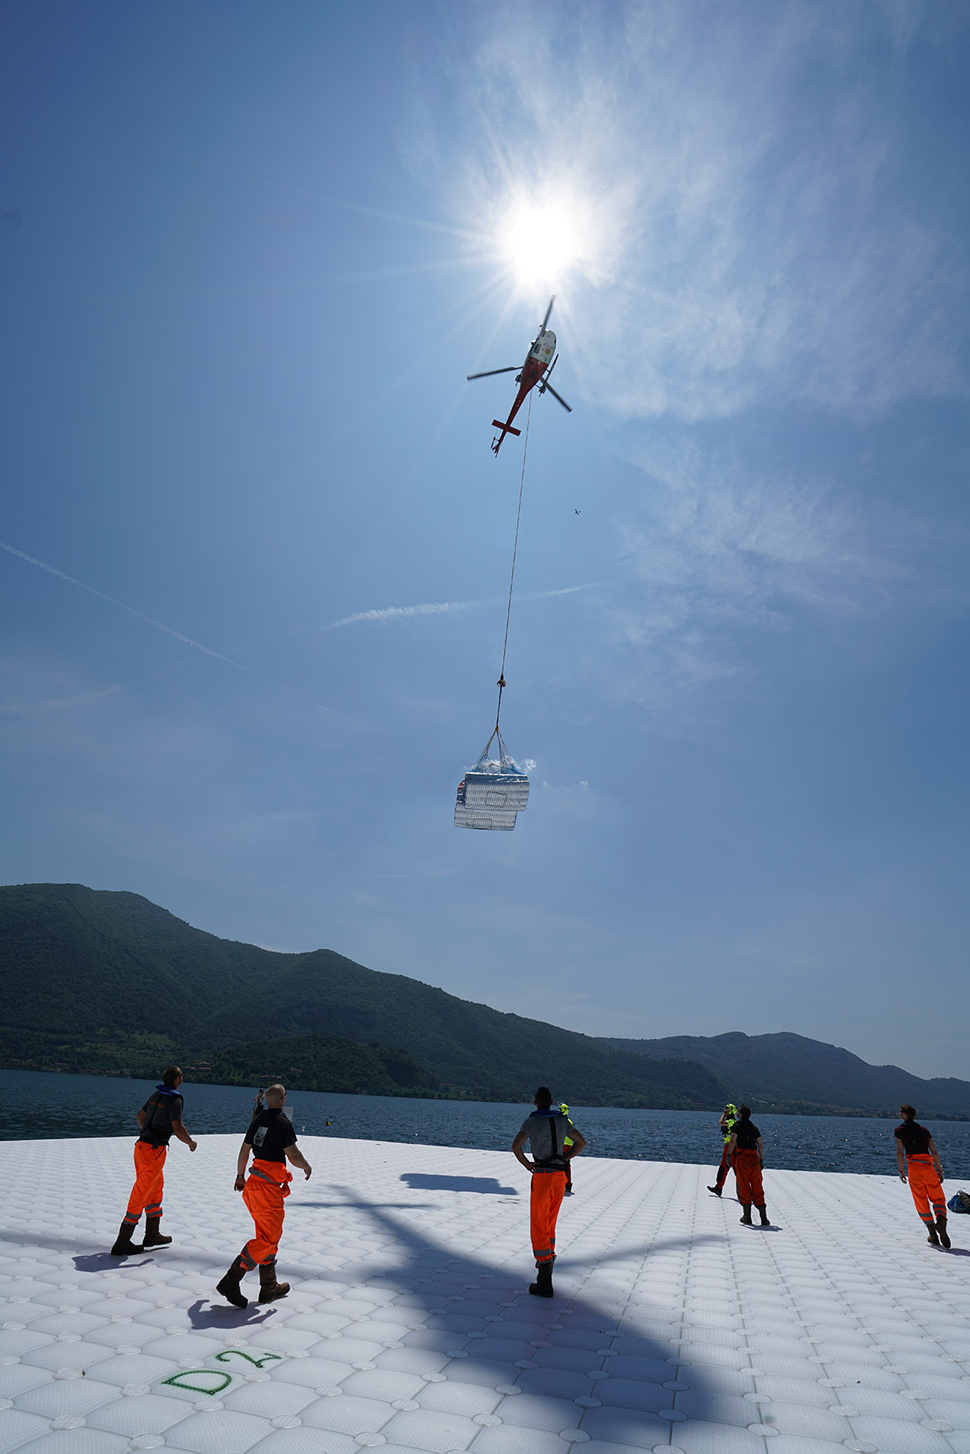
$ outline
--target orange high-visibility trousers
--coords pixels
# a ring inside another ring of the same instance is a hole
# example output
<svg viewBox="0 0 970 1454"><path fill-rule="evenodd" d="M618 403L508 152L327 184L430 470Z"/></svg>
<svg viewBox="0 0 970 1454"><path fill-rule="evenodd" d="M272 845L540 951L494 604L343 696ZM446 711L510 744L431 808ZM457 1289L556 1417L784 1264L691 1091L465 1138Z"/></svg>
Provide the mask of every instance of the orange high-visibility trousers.
<svg viewBox="0 0 970 1454"><path fill-rule="evenodd" d="M733 1168L734 1163L734 1159L729 1150L729 1142L725 1142L720 1163L716 1175L716 1186L722 1186L726 1180L729 1168Z"/></svg>
<svg viewBox="0 0 970 1454"><path fill-rule="evenodd" d="M137 1224L143 1211L150 1217L162 1217L163 1176L167 1147L156 1147L138 1139L134 1147L134 1161L136 1172L136 1179L130 1195L124 1222L133 1227Z"/></svg>
<svg viewBox="0 0 970 1454"><path fill-rule="evenodd" d="M909 1185L918 1214L925 1224L933 1225L937 1216L945 1216L947 1210L943 1190L931 1157L927 1154L918 1154L909 1157L907 1161L907 1170Z"/></svg>
<svg viewBox="0 0 970 1454"><path fill-rule="evenodd" d="M760 1162L757 1150L744 1150L736 1149L734 1161L738 1199L742 1205L753 1204L760 1207L765 1203Z"/></svg>
<svg viewBox="0 0 970 1454"><path fill-rule="evenodd" d="M255 1224L255 1236L247 1242L240 1255L240 1260L249 1271L258 1265L274 1263L282 1233L285 1213L284 1200L289 1194L289 1184L293 1177L284 1164L254 1159L242 1196Z"/></svg>
<svg viewBox="0 0 970 1454"><path fill-rule="evenodd" d="M566 1185L566 1173L562 1171L534 1172L532 1176L530 1207L531 1239L536 1265L551 1261L555 1258L556 1224Z"/></svg>

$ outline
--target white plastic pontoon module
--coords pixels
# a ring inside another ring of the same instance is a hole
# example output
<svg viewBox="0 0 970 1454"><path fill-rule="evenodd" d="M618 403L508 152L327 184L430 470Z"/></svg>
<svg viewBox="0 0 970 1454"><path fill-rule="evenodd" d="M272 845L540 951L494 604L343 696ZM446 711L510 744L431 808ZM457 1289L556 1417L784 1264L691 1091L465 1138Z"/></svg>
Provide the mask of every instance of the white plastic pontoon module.
<svg viewBox="0 0 970 1454"><path fill-rule="evenodd" d="M529 779L509 755L497 724L473 768L468 769L458 787L454 822L456 827L484 830L510 831L514 829L517 813L527 808L529 793ZM498 760L488 757L493 741L497 743L499 755ZM499 685L504 686L504 678Z"/></svg>
<svg viewBox="0 0 970 1454"><path fill-rule="evenodd" d="M469 770L459 787L455 813L455 826L479 829L510 831L515 828L516 814L527 807L529 794L529 780L523 773L508 771L509 759L504 766L498 763L489 764L492 770Z"/></svg>

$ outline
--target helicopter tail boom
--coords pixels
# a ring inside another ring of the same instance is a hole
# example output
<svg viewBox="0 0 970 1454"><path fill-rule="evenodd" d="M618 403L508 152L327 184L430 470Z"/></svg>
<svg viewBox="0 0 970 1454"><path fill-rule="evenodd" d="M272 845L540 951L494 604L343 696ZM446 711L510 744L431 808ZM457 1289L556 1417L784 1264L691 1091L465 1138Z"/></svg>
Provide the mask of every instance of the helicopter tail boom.
<svg viewBox="0 0 970 1454"><path fill-rule="evenodd" d="M520 436L522 431L519 429L500 421L493 419L492 424L494 427L516 436Z"/></svg>

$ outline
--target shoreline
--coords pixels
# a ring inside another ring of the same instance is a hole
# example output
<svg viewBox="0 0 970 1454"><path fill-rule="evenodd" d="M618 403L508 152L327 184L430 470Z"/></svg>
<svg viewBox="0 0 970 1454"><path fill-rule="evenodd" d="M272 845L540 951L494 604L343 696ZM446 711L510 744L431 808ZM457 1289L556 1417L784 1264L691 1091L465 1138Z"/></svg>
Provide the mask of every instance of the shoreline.
<svg viewBox="0 0 970 1454"><path fill-rule="evenodd" d="M804 1116L823 1118L894 1121L899 1116L897 1110L840 1106L834 1103L818 1104L793 1100L769 1105L759 1110L760 1115ZM291 1088L296 1093L343 1095L475 1105L505 1105L514 1103L496 1098L484 1098L427 1091L414 1087L396 1089L350 1091L304 1086L294 1083ZM81 1069L66 1063L56 1063L45 1067L30 1065L0 1065L0 1070L13 1074L75 1076L109 1081L138 1082L152 1079L149 1075L107 1070ZM624 1103L617 1102L584 1102L591 1109L646 1111L674 1111L686 1114L717 1115L722 1107L718 1104L705 1108ZM194 1070L206 1070L210 1067L186 1067L187 1084L245 1091L256 1089L250 1083L239 1080L188 1080ZM941 1113L924 1117L935 1124L970 1123L970 1113Z"/></svg>
<svg viewBox="0 0 970 1454"><path fill-rule="evenodd" d="M507 1149L530 1107L511 1103L460 1102L290 1091L296 1133L502 1152ZM114 1136L124 1140L138 1133L134 1113L151 1092L155 1082L0 1070L0 1095L6 1108L0 1133L6 1143ZM587 1158L687 1164L708 1168L711 1182L724 1145L711 1113L598 1108L572 1104L571 1116L590 1144ZM791 1169L874 1174L891 1179L896 1173L892 1122L881 1119L779 1116L754 1107L754 1118L764 1133L767 1165ZM249 1123L254 1089L185 1083L185 1121L193 1134L241 1133ZM965 1189L970 1189L970 1125L930 1123L949 1178L965 1178Z"/></svg>

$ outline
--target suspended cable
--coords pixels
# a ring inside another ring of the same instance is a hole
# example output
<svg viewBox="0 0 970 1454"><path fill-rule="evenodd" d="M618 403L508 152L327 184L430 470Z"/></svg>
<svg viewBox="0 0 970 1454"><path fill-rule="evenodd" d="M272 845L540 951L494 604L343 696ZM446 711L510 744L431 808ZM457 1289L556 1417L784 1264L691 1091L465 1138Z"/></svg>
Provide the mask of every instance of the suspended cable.
<svg viewBox="0 0 970 1454"><path fill-rule="evenodd" d="M506 660L513 592L524 485L524 481L531 419L532 396L530 393L524 440L517 513L511 569L510 582L500 678L497 684L499 689L498 694L495 729L493 736L498 733L502 696L506 684L504 674ZM500 748L504 757L504 745L499 737Z"/></svg>

